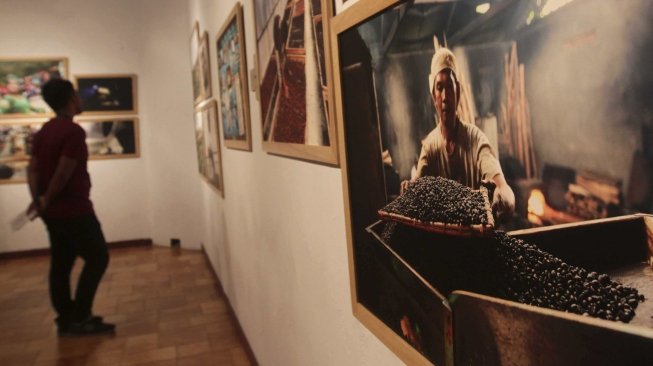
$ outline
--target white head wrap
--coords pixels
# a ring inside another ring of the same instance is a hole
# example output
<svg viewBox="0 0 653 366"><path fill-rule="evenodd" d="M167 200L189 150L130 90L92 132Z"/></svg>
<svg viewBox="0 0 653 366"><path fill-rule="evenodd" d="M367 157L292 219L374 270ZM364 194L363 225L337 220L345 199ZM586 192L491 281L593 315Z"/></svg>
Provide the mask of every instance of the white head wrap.
<svg viewBox="0 0 653 366"><path fill-rule="evenodd" d="M453 53L447 48L442 47L437 50L434 54L432 59L430 72L429 79L429 84L431 94L433 91L435 80L438 74L442 71L446 69L451 69L457 78L457 70L456 59Z"/></svg>

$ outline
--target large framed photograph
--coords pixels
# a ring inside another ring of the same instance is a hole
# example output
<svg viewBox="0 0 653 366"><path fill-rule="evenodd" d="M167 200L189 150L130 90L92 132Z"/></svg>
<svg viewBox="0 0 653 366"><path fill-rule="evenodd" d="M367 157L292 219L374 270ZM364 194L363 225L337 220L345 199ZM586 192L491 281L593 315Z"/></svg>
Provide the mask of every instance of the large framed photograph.
<svg viewBox="0 0 653 366"><path fill-rule="evenodd" d="M30 122L28 123L16 122L4 123L0 124L0 183L21 183L26 182L27 176L26 169L31 155L33 136L42 126L42 122Z"/></svg>
<svg viewBox="0 0 653 366"><path fill-rule="evenodd" d="M49 80L55 78L68 78L68 59L61 57L55 58L0 58L0 118L35 117L40 117L53 113L43 98L41 94L41 87Z"/></svg>
<svg viewBox="0 0 653 366"><path fill-rule="evenodd" d="M262 121L263 147L267 152L306 160L338 165L338 156L332 105L331 70L329 23L333 9L333 0L254 0L255 25L257 45L257 70Z"/></svg>
<svg viewBox="0 0 653 366"><path fill-rule="evenodd" d="M216 100L209 100L198 107L195 111L194 120L198 165L200 175L224 198L224 193L222 165L219 133L218 124L218 112Z"/></svg>
<svg viewBox="0 0 653 366"><path fill-rule="evenodd" d="M458 107L454 112L463 126L473 126L484 134L515 197L515 214L496 226L514 237L534 240L549 236L549 248L566 247L552 255L567 263L584 263L592 271L601 271L631 287L639 281L619 273L619 266L646 266L637 273L649 273L645 231L650 230L653 208L653 127L652 118L653 72L649 66L653 47L652 3L648 1L508 1L504 2L359 0L332 20L334 83L346 217L353 313L407 364L554 364L569 363L541 361L551 354L564 354L581 359L600 352L603 357L619 344L639 344L627 353L642 356L641 344L651 345L653 324L644 301L629 325L588 316L525 304L480 282L491 279L478 273L498 255L485 244L405 230L401 233L379 219L378 210L399 196L401 181L413 180L426 136L440 131L430 79L434 51L445 46L455 55ZM592 328L580 347L563 349L559 338L540 338L538 330L555 323ZM620 262L621 248L627 252L635 235L645 238L638 254ZM474 292L480 306L474 314L455 290ZM607 344L599 333L634 338ZM566 242L563 228L593 238L577 236L578 242ZM515 343L510 331L538 342ZM460 334L458 326L467 314L468 331ZM562 349L542 352L541 344L555 344ZM601 228L602 223L614 223L614 235ZM644 218L647 225L636 228L633 222ZM589 261L600 251L601 263ZM633 230L615 229L628 222ZM636 220L622 218L636 212ZM597 341L605 346L588 348ZM504 333L493 333L504 324ZM564 257L572 250L578 257ZM592 248L580 245L588 239ZM637 290L649 291L642 283ZM618 13L619 17L597 16ZM534 321L539 315L547 321Z"/></svg>
<svg viewBox="0 0 653 366"><path fill-rule="evenodd" d="M216 36L217 61L219 81L219 93L220 115L222 123L222 130L225 146L231 148L251 151L251 130L249 110L249 99L244 29L243 22L243 10L241 4L237 3L222 28Z"/></svg>
<svg viewBox="0 0 653 366"><path fill-rule="evenodd" d="M134 74L95 74L91 75L75 75L74 79L82 105L83 115L105 114L132 114L137 112L137 76Z"/></svg>
<svg viewBox="0 0 653 366"><path fill-rule="evenodd" d="M135 158L140 157L139 128L139 120L136 118L95 118L91 119L80 119L77 123L86 131L86 142L90 160L105 159Z"/></svg>

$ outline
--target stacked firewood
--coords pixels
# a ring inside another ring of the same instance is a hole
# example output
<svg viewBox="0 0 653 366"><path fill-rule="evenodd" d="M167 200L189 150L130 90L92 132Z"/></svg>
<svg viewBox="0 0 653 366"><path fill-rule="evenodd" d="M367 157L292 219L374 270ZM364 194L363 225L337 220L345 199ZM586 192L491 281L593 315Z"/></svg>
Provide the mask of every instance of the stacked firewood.
<svg viewBox="0 0 653 366"><path fill-rule="evenodd" d="M610 207L619 207L621 204L621 182L616 180L601 176L590 172L585 171L580 173L576 176L576 184L570 184L568 192L565 194L566 210L569 213L584 219L595 219L608 217Z"/></svg>
<svg viewBox="0 0 653 366"><path fill-rule="evenodd" d="M504 85L505 91L501 105L500 132L501 140L501 148L506 150L507 154L517 158L525 169L527 179L534 178L537 174L537 166L535 158L531 128L531 119L528 102L526 97L525 86L524 65L518 63L517 48L516 43L513 42L510 53L505 56L504 63Z"/></svg>

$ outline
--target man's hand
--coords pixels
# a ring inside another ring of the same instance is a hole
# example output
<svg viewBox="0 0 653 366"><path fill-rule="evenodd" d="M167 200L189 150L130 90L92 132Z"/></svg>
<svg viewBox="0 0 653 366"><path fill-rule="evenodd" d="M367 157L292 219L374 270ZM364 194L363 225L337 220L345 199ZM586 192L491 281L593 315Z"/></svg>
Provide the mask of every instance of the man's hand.
<svg viewBox="0 0 653 366"><path fill-rule="evenodd" d="M405 180L400 183L400 195L404 193L410 186L412 182L409 180Z"/></svg>
<svg viewBox="0 0 653 366"><path fill-rule="evenodd" d="M42 212L46 210L49 205L49 201L47 201L45 196L43 195L39 197L39 203L38 201L40 211L38 212Z"/></svg>
<svg viewBox="0 0 653 366"><path fill-rule="evenodd" d="M495 214L498 221L507 220L511 218L514 212L515 204L515 197L512 190L505 180L502 175L498 175L499 179L496 178L492 180L496 183L496 187L494 190L492 202L492 209Z"/></svg>
<svg viewBox="0 0 653 366"><path fill-rule="evenodd" d="M32 201L28 207L26 212L31 221L38 217L42 213L40 205L37 201Z"/></svg>

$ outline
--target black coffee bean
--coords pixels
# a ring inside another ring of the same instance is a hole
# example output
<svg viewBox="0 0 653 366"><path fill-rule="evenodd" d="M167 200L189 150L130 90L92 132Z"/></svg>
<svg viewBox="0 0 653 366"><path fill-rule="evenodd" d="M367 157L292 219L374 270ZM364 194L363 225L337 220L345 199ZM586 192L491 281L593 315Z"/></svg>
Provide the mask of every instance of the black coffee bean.
<svg viewBox="0 0 653 366"><path fill-rule="evenodd" d="M635 289L610 280L608 275L600 274L567 264L561 260L519 239L513 238L505 233L497 231L495 237L497 256L504 261L498 271L504 276L505 284L512 290L510 299L524 303L616 321L629 322L635 315L633 310L644 297Z"/></svg>

